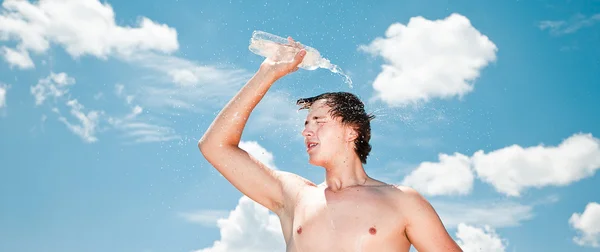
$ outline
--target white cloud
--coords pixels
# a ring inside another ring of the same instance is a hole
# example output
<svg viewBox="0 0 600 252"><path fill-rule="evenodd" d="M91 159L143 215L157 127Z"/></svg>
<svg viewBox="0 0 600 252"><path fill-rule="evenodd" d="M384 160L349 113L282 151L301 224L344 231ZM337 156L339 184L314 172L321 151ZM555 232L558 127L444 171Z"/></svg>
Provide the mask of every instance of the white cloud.
<svg viewBox="0 0 600 252"><path fill-rule="evenodd" d="M167 53L172 52L178 49L177 34L176 30L163 24L159 24L145 17L139 17L137 27L120 26L115 23L115 13L110 5L96 0L67 1L59 0L41 0L34 3L18 0L7 0L2 3L3 10L0 19L0 40L14 40L18 42L18 51L13 50L9 52L4 48L5 59L12 64L22 67L33 67L33 63L27 52L43 53L53 44L61 45L72 57L79 57L83 55L92 55L103 59L112 56L127 58L139 52L152 51Z"/></svg>
<svg viewBox="0 0 600 252"><path fill-rule="evenodd" d="M495 44L473 27L467 18L459 14L453 14L444 19L431 21L419 16L411 18L407 25L396 23L391 25L387 30L384 38L377 38L368 45L361 45L359 49L381 57L385 60L382 70L374 81L373 86L376 92L375 98L381 100L391 106L400 106L421 101L427 101L433 98L448 98L456 96L461 97L473 90L473 81L479 77L481 70L491 62L495 61L497 48Z"/></svg>
<svg viewBox="0 0 600 252"><path fill-rule="evenodd" d="M507 243L497 234L496 234L495 230L488 226L484 226L483 228L479 228L460 223L458 226L458 230L456 234L457 240L458 245L462 248L464 252L479 252L483 251L490 252L502 252L506 251Z"/></svg>
<svg viewBox="0 0 600 252"><path fill-rule="evenodd" d="M212 247L198 250L195 252L232 252L285 251L285 243L283 236L279 219L276 215L271 214L268 209L253 201L249 198L243 195L240 199L235 209L230 213L228 217L217 221L217 224L220 229L221 239L214 242ZM274 163L274 155L254 141L241 141L239 147L272 169L277 169ZM221 211L205 211L190 214L186 216L189 221L197 220L206 223L212 221L216 216L220 215Z"/></svg>
<svg viewBox="0 0 600 252"><path fill-rule="evenodd" d="M229 213L227 211L215 210L203 210L199 211L186 213L181 213L178 215L185 219L189 222L196 223L206 226L211 227L216 225L219 219L223 219L227 217Z"/></svg>
<svg viewBox="0 0 600 252"><path fill-rule="evenodd" d="M23 49L16 50L3 46L0 51L0 55L4 56L6 62L8 62L11 67L11 68L16 66L17 67L21 69L29 69L34 67L34 64L29 55L28 51L27 51Z"/></svg>
<svg viewBox="0 0 600 252"><path fill-rule="evenodd" d="M474 176L470 166L470 158L458 153L456 153L452 156L441 154L439 156L440 163L425 162L421 163L418 167L405 177L401 184L412 187L421 193L427 195L465 195L470 193L473 187Z"/></svg>
<svg viewBox="0 0 600 252"><path fill-rule="evenodd" d="M272 153L268 151L263 147L259 145L256 141L241 141L239 145L239 147L247 152L256 159L264 164L268 167L272 169L277 169L277 168L274 163L274 157Z"/></svg>
<svg viewBox="0 0 600 252"><path fill-rule="evenodd" d="M505 201L479 201L463 202L434 200L431 203L440 217L446 228L450 229L454 229L461 223L472 225L487 225L494 228L511 227L519 226L523 222L534 218L533 210L533 206L520 204L515 202Z"/></svg>
<svg viewBox="0 0 600 252"><path fill-rule="evenodd" d="M135 91L138 96L138 101L145 107L156 109L170 109L189 110L195 112L199 112L209 107L221 107L226 100L234 96L237 91L251 78L252 74L244 70L227 67L220 67L209 65L202 65L196 62L176 57L148 53L137 55L129 59L130 64L149 70L148 74Z"/></svg>
<svg viewBox="0 0 600 252"><path fill-rule="evenodd" d="M63 72L57 74L52 71L49 76L43 79L40 79L36 85L31 87L30 90L31 94L35 96L35 104L39 105L43 104L46 99L50 97L55 98L59 98L68 93L69 86L75 85L75 79L69 76Z"/></svg>
<svg viewBox="0 0 600 252"><path fill-rule="evenodd" d="M6 85L2 84L0 84L0 109L4 107L6 107L6 97L7 89L8 89Z"/></svg>
<svg viewBox="0 0 600 252"><path fill-rule="evenodd" d="M258 204L247 197L243 196L234 210L230 212L229 216L225 219L218 219L217 224L220 229L221 239L214 242L212 246L195 251L197 252L276 252L285 251L286 248L279 220L277 216L269 213L268 209Z"/></svg>
<svg viewBox="0 0 600 252"><path fill-rule="evenodd" d="M545 146L541 145L524 148L518 145L513 145L486 153L482 150L477 151L470 157L457 153L452 156L440 154L440 163L424 162L403 179L402 184L413 187L425 195L464 195L471 192L473 185L473 170L479 179L492 185L498 192L511 196L520 196L521 192L527 188L532 187L539 188L547 186L564 186L582 179L593 176L600 167L600 140L589 134L578 133L571 136L557 146Z"/></svg>
<svg viewBox="0 0 600 252"><path fill-rule="evenodd" d="M547 20L539 22L539 28L542 30L548 30L553 35L561 35L574 33L582 28L592 26L598 22L600 22L600 12L590 17L580 14L575 15L569 20Z"/></svg>
<svg viewBox="0 0 600 252"><path fill-rule="evenodd" d="M108 117L108 123L118 130L122 131L125 139L126 143L139 143L162 142L176 140L180 140L181 136L176 133L171 127L165 126L166 122L161 123L162 126L155 123L149 123L155 121L161 122L164 121L150 114L141 114L145 110L141 105L136 105L131 108L131 112L127 115L116 117ZM134 96L125 91L125 86L121 84L115 84L115 93L117 97L124 98L127 105L131 104Z"/></svg>
<svg viewBox="0 0 600 252"><path fill-rule="evenodd" d="M120 97L123 93L124 89L124 85L120 84L116 84L115 87L115 92L118 97Z"/></svg>
<svg viewBox="0 0 600 252"><path fill-rule="evenodd" d="M52 111L59 115L58 119L66 125L68 129L88 143L96 142L98 139L97 135L100 123L106 122L118 130L124 131L126 140L132 142L137 143L160 142L181 139L171 127L155 125L148 122L154 120L149 116L142 115L143 109L140 105L134 106L129 114L119 117L115 117L108 115L102 110L91 110L85 113L85 108L77 99L73 99L66 97L69 92L69 87L76 83L75 79L69 76L65 73L52 73L47 77L39 80L37 84L31 87L31 93L35 98L35 104L38 105L45 103L48 98L55 98L51 101ZM60 109L56 105L64 100L70 110L70 114L76 118L76 122L71 121L61 114ZM124 93L124 86L118 84L115 89L119 96Z"/></svg>
<svg viewBox="0 0 600 252"><path fill-rule="evenodd" d="M557 146L546 146L540 145L526 148L516 145L511 146L485 154L482 150L476 152L472 158L474 168L480 179L493 185L497 191L510 196L518 196L526 187L534 187L538 188L551 185L558 186L563 186L593 175L600 167L600 140L589 134L575 134L565 140Z"/></svg>
<svg viewBox="0 0 600 252"><path fill-rule="evenodd" d="M66 117L62 116L59 109L55 107L51 110L59 115L59 121L63 122L71 132L82 138L85 142L92 143L97 141L97 128L101 118L104 114L104 111L98 110L92 110L86 113L83 105L76 99L70 99L70 97L65 97L65 95L69 93L69 87L76 83L75 79L63 72L59 73L55 73L51 72L46 78L40 79L36 85L30 88L30 92L34 96L36 106L42 105L48 98L54 98L51 102L53 107L59 100L66 99L66 104L70 109L70 114L76 118L76 122L69 121Z"/></svg>
<svg viewBox="0 0 600 252"><path fill-rule="evenodd" d="M87 142L97 142L96 131L99 122L100 116L105 113L102 111L97 111L93 110L87 113L87 114L83 112L84 108L76 99L67 102L67 106L71 107L70 112L78 121L78 123L71 123L64 117L60 115L59 120L65 124L72 132L80 137Z"/></svg>
<svg viewBox="0 0 600 252"><path fill-rule="evenodd" d="M127 142L140 143L159 142L163 142L181 139L181 137L172 128L165 126L161 126L153 124L148 123L141 120L133 120L127 117L123 118L114 118L112 117L108 119L109 123L115 127L115 128L124 132L124 136Z"/></svg>
<svg viewBox="0 0 600 252"><path fill-rule="evenodd" d="M138 105L136 105L132 110L132 112L126 117L130 118L134 118L143 112L143 108Z"/></svg>
<svg viewBox="0 0 600 252"><path fill-rule="evenodd" d="M587 204L583 213L573 213L569 220L569 224L581 234L573 238L574 242L581 246L588 246L596 248L600 248L600 204L595 202L591 202Z"/></svg>

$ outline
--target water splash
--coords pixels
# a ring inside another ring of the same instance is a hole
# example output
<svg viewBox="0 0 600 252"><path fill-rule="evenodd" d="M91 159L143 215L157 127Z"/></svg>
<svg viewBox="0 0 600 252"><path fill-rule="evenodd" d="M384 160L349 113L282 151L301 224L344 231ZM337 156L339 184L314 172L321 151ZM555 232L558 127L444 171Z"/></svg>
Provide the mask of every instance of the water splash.
<svg viewBox="0 0 600 252"><path fill-rule="evenodd" d="M342 71L342 70L339 66L335 65L332 64L330 68L326 68L332 72L337 74L344 78L344 82L352 89L353 87L352 81L350 77Z"/></svg>

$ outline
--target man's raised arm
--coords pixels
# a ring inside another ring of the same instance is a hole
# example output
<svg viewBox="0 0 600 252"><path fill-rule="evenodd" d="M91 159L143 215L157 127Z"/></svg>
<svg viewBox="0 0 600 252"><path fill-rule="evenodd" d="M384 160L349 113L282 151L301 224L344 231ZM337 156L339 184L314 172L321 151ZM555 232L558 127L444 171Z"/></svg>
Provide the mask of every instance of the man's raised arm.
<svg viewBox="0 0 600 252"><path fill-rule="evenodd" d="M287 63L276 63L269 59L264 60L257 72L246 84L228 103L218 115L198 143L199 149L206 159L234 186L245 195L274 212L278 212L284 205L284 190L281 180L290 175L271 170L263 164L238 147L244 127L252 111L261 100L274 82L289 73L297 70L305 55L305 50L301 50L295 57L293 62Z"/></svg>

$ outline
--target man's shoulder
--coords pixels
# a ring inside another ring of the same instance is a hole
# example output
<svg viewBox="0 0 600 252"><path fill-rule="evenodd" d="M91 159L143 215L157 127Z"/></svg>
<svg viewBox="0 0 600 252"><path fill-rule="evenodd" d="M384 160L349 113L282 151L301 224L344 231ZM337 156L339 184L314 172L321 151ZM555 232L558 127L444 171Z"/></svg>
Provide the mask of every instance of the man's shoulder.
<svg viewBox="0 0 600 252"><path fill-rule="evenodd" d="M392 194L395 202L396 202L404 208L410 208L414 207L419 208L424 204L430 204L425 197L415 189L407 186L399 185L393 185L392 189Z"/></svg>
<svg viewBox="0 0 600 252"><path fill-rule="evenodd" d="M308 189L318 187L313 182L297 174L290 172L278 170L276 173L279 180L283 189L285 196L286 197L294 201L296 201L300 194Z"/></svg>
<svg viewBox="0 0 600 252"><path fill-rule="evenodd" d="M276 172L278 178L282 183L285 186L294 186L292 187L301 186L299 187L308 186L316 187L316 185L311 181L297 174L290 172L278 170Z"/></svg>

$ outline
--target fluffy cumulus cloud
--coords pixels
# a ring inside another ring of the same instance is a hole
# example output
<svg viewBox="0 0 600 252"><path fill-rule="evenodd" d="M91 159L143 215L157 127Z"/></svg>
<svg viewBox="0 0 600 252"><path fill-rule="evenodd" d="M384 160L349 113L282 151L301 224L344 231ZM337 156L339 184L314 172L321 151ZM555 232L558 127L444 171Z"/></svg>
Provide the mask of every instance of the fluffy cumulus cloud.
<svg viewBox="0 0 600 252"><path fill-rule="evenodd" d="M220 229L221 238L210 247L198 250L195 252L247 252L272 251L274 252L285 251L285 243L281 229L281 225L277 216L270 213L268 209L253 201L249 198L245 196L240 198L237 207L224 218L218 218L223 215L223 211L215 210L204 210L193 213L183 214L183 217L192 222L202 222L205 224L212 222L217 218L217 225ZM241 141L239 146L251 155L271 168L276 169L274 162L274 155L254 141Z"/></svg>
<svg viewBox="0 0 600 252"><path fill-rule="evenodd" d="M452 156L441 154L439 156L439 162L423 162L402 181L401 184L412 187L421 193L428 195L449 195L453 194L460 195L465 195L471 192L473 186L474 176L470 166L470 160L467 156L457 153Z"/></svg>
<svg viewBox="0 0 600 252"><path fill-rule="evenodd" d="M452 156L442 154L438 163L425 162L420 165L404 178L403 184L413 187L425 195L463 195L468 193L472 190L474 175L482 181L490 184L499 192L509 196L520 196L521 192L527 188L539 188L547 186L564 186L582 179L593 176L600 167L600 140L589 134L578 133L571 136L556 146L546 146L542 145L527 147L513 145L486 153L481 149L469 157L457 153Z"/></svg>
<svg viewBox="0 0 600 252"><path fill-rule="evenodd" d="M247 152L256 159L264 164L268 167L272 169L277 169L277 168L274 163L274 157L272 153L268 151L257 142L255 141L241 141L239 145L239 147Z"/></svg>
<svg viewBox="0 0 600 252"><path fill-rule="evenodd" d="M547 146L541 145L524 148L516 145L486 153L480 150L473 155L472 160L475 171L482 180L492 185L500 192L510 196L518 196L527 187L564 186L591 176L600 168L600 140L589 134L575 134L555 146Z"/></svg>
<svg viewBox="0 0 600 252"><path fill-rule="evenodd" d="M583 246L587 246L595 248L600 248L600 204L596 202L589 202L582 213L573 213L569 220L571 227L578 231L579 235L573 238L573 241L579 245Z"/></svg>
<svg viewBox="0 0 600 252"><path fill-rule="evenodd" d="M212 246L195 251L197 252L276 252L285 251L285 243L281 229L281 226L278 217L270 213L267 209L248 198L244 196L240 199L236 208L232 211L226 219L219 219L216 224L220 229L221 239L214 242Z"/></svg>
<svg viewBox="0 0 600 252"><path fill-rule="evenodd" d="M5 61L9 63L11 69L15 67L22 69L26 69L33 68L34 64L27 50L21 48L17 50L4 46L0 47L0 55L4 57Z"/></svg>
<svg viewBox="0 0 600 252"><path fill-rule="evenodd" d="M506 251L506 243L495 231L495 230L488 226L485 226L481 228L464 224L459 224L458 229L456 234L457 240L458 245L462 248L464 252L479 252L483 251L490 252L502 252Z"/></svg>
<svg viewBox="0 0 600 252"><path fill-rule="evenodd" d="M176 30L166 25L157 23L145 17L140 17L135 27L117 25L115 21L115 13L110 5L97 0L82 0L76 1L54 0L42 0L33 2L18 0L7 0L2 3L2 12L0 16L0 41L17 41L16 48L2 47L0 52L9 64L23 69L35 67L29 53L45 53L53 43L62 46L72 57L79 57L83 55L90 55L102 58L110 56L115 56L127 58L139 52L154 51L165 53L172 52L179 48Z"/></svg>
<svg viewBox="0 0 600 252"><path fill-rule="evenodd" d="M396 23L391 25L385 33L385 37L378 37L369 44L360 46L359 49L383 58L385 62L382 66L382 70L372 83L376 93L375 98L379 99L391 106L399 106L437 98L461 97L474 89L473 82L479 77L481 70L496 59L497 47L488 37L480 33L470 22L467 18L459 14L453 14L442 20L428 20L422 17L414 17L410 19L407 25Z"/></svg>

